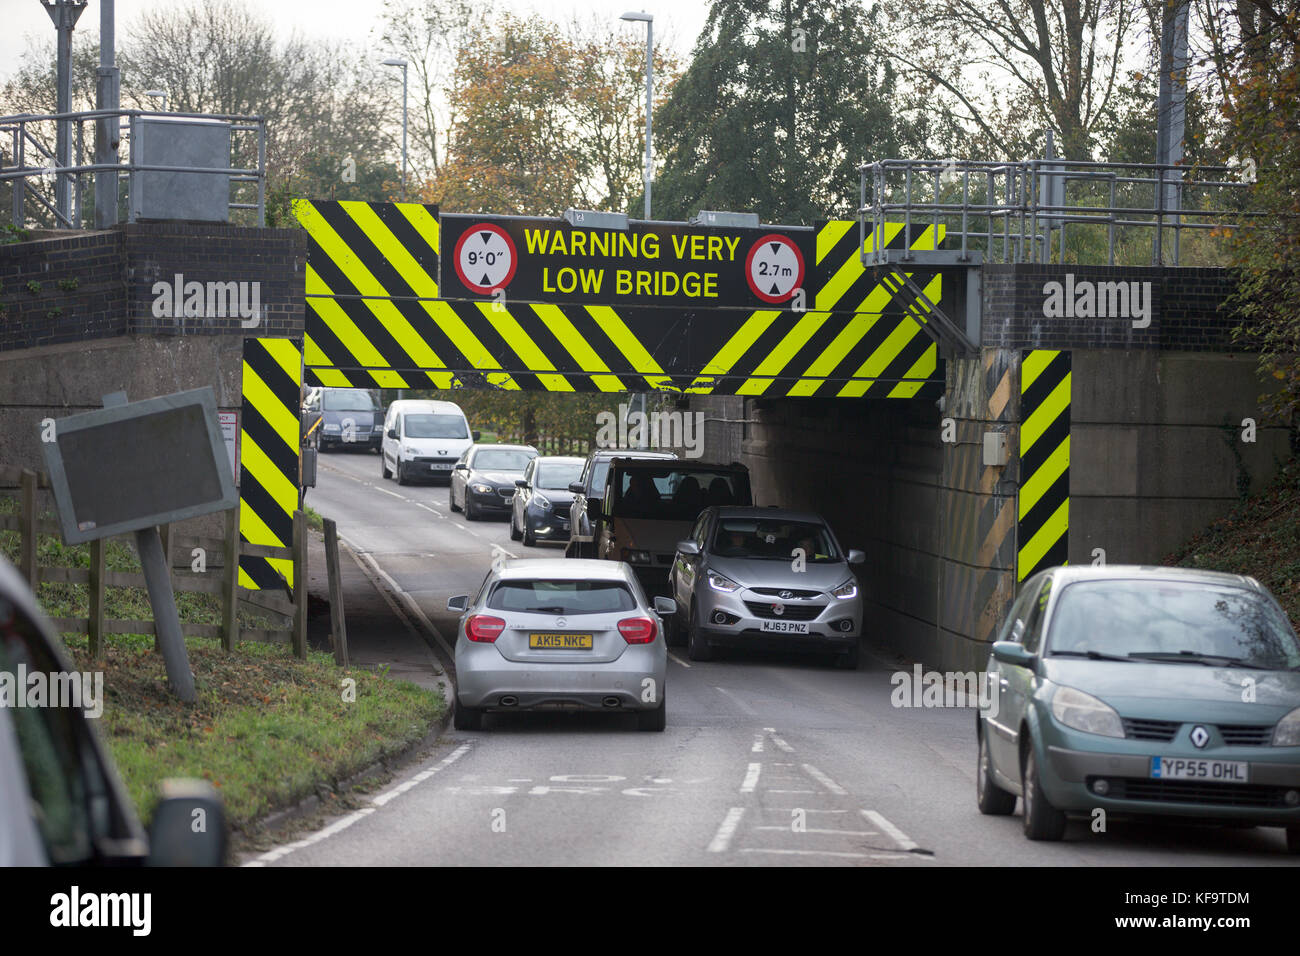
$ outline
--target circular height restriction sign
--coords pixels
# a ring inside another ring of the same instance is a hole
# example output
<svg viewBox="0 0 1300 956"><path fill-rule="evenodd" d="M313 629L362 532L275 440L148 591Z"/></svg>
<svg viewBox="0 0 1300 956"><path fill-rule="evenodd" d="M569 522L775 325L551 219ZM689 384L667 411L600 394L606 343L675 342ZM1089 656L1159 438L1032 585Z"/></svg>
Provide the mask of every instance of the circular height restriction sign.
<svg viewBox="0 0 1300 956"><path fill-rule="evenodd" d="M515 245L509 236L501 227L494 224L485 224L472 227L461 236L454 251L454 264L458 278L472 292L488 295L507 285L514 276L518 263Z"/></svg>
<svg viewBox="0 0 1300 956"><path fill-rule="evenodd" d="M758 239L751 248L746 261L746 278L752 292L760 299L767 303L778 304L789 300L797 289L802 287L805 274L805 265L803 257L797 246L785 235L771 234Z"/></svg>

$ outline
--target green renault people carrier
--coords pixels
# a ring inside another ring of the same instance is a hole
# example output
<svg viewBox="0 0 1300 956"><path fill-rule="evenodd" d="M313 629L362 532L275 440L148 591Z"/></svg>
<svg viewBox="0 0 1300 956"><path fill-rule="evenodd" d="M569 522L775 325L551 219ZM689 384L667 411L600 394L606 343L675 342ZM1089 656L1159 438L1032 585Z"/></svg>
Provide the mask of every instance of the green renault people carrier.
<svg viewBox="0 0 1300 956"><path fill-rule="evenodd" d="M1052 567L1027 580L993 645L988 668L990 687L977 719L978 745L977 800L983 814L1011 814L1022 797L1025 834L1033 840L1060 840L1069 814L1089 815L1099 808L1117 815L1284 827L1289 852L1300 853L1300 641L1273 596L1254 579L1219 573L1160 567Z"/></svg>

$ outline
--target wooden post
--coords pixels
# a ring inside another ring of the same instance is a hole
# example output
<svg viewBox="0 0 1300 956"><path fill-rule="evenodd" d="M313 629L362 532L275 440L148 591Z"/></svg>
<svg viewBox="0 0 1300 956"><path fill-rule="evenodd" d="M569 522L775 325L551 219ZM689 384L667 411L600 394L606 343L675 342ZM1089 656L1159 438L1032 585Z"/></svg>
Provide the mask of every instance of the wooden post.
<svg viewBox="0 0 1300 956"><path fill-rule="evenodd" d="M92 660L102 660L104 651L103 643L106 565L105 558L106 550L104 538L90 541L88 647Z"/></svg>
<svg viewBox="0 0 1300 956"><path fill-rule="evenodd" d="M331 640L335 661L338 666L345 667L349 666L349 660L338 549L339 547L336 522L327 518L323 520L331 618Z"/></svg>
<svg viewBox="0 0 1300 956"><path fill-rule="evenodd" d="M29 469L23 469L21 473L21 494L20 567L22 573L30 588L35 592L38 582L37 554L38 550L37 474Z"/></svg>
<svg viewBox="0 0 1300 956"><path fill-rule="evenodd" d="M295 607L292 640L294 655L305 660L307 649L306 635L307 627L307 522L305 514L301 511L295 511L293 518L293 595Z"/></svg>
<svg viewBox="0 0 1300 956"><path fill-rule="evenodd" d="M234 650L239 637L239 627L237 614L239 569L239 504L227 511L225 526L225 536L223 544L222 636L223 646L226 651L230 652Z"/></svg>

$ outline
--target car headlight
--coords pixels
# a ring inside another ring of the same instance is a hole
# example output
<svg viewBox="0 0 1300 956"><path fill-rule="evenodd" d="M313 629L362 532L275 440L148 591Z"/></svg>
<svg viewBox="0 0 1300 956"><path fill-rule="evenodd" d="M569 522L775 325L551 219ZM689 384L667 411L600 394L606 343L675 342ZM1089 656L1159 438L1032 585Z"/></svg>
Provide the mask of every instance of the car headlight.
<svg viewBox="0 0 1300 956"><path fill-rule="evenodd" d="M1125 738L1122 722L1117 712L1096 697L1070 687L1060 687L1053 696L1051 704L1051 713L1059 723L1074 729L1103 736Z"/></svg>
<svg viewBox="0 0 1300 956"><path fill-rule="evenodd" d="M1300 746L1300 708L1296 708L1287 714L1280 720L1275 729L1272 741L1273 746Z"/></svg>
<svg viewBox="0 0 1300 956"><path fill-rule="evenodd" d="M552 502L539 492L534 495L534 502L540 507L544 509L550 509L552 506Z"/></svg>
<svg viewBox="0 0 1300 956"><path fill-rule="evenodd" d="M708 584L714 590L726 593L732 593L740 589L740 585L721 574L715 571L710 570L707 575Z"/></svg>
<svg viewBox="0 0 1300 956"><path fill-rule="evenodd" d="M479 494L490 494L493 492L493 488L488 485L480 483L476 483L471 485L472 490Z"/></svg>
<svg viewBox="0 0 1300 956"><path fill-rule="evenodd" d="M858 586L855 578L851 578L830 591L833 596L839 599L850 599L854 597L858 594Z"/></svg>
<svg viewBox="0 0 1300 956"><path fill-rule="evenodd" d="M339 432L341 429L340 425L336 424L330 424L328 423L323 425L323 431L330 432Z"/></svg>
<svg viewBox="0 0 1300 956"><path fill-rule="evenodd" d="M403 453L407 455L418 455L418 449L412 447L404 446L402 449Z"/></svg>
<svg viewBox="0 0 1300 956"><path fill-rule="evenodd" d="M637 564L647 564L651 563L650 553L645 550L627 549L625 547L622 551L622 559L628 563Z"/></svg>

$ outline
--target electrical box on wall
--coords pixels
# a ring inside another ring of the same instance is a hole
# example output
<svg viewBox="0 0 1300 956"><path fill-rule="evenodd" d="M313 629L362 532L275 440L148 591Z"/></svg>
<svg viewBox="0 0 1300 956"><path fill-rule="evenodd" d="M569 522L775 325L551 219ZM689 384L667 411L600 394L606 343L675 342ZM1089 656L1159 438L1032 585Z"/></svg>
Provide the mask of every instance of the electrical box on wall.
<svg viewBox="0 0 1300 956"><path fill-rule="evenodd" d="M1008 460L1007 441L1007 436L1005 432L986 432L983 437L983 465L988 466L1000 467L1006 465Z"/></svg>
<svg viewBox="0 0 1300 956"><path fill-rule="evenodd" d="M132 160L134 164L202 169L218 169L222 172L193 173L178 171L134 170L131 174L130 195L132 219L228 222L231 183L228 171L230 167L231 131L229 124L218 120L178 117L141 116L133 124Z"/></svg>

